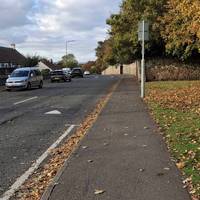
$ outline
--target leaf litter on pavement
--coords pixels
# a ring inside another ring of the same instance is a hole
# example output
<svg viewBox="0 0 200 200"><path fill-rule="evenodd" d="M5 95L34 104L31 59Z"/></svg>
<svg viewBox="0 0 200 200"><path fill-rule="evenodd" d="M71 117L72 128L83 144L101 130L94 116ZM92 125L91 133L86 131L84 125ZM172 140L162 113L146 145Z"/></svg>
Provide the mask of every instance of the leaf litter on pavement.
<svg viewBox="0 0 200 200"><path fill-rule="evenodd" d="M117 87L119 85L120 81L119 81L111 87L107 95L101 98L97 104L94 109L86 118L80 126L72 136L68 138L64 144L57 148L52 151L49 160L35 172L29 178L18 191L17 190L15 194L14 197L15 200L39 200L46 189L65 162L76 148L82 139L87 133L88 131L96 120L98 116L101 112L104 107L107 103L111 96L113 92ZM96 190L96 194L100 194L105 192L106 191L100 190ZM94 162L91 159L90 162Z"/></svg>
<svg viewBox="0 0 200 200"><path fill-rule="evenodd" d="M167 142L169 149L175 159L177 168L181 170L184 176L186 177L183 183L188 189L193 199L194 200L200 199L200 89L200 81L170 81L168 82L153 82L147 84L147 96L145 99L148 105L153 116L160 127L160 129Z"/></svg>
<svg viewBox="0 0 200 200"><path fill-rule="evenodd" d="M105 191L103 190L95 189L95 190L94 194L97 195L99 195L105 193Z"/></svg>

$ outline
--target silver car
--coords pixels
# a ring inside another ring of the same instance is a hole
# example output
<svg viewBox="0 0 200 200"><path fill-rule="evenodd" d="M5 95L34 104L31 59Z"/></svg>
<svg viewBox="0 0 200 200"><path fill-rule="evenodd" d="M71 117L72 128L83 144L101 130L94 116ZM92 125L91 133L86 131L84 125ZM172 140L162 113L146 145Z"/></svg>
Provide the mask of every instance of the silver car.
<svg viewBox="0 0 200 200"><path fill-rule="evenodd" d="M15 69L6 81L6 88L7 90L11 90L13 88L30 89L34 87L37 87L42 88L43 86L43 77L40 71L36 68L33 68L28 67L24 68Z"/></svg>

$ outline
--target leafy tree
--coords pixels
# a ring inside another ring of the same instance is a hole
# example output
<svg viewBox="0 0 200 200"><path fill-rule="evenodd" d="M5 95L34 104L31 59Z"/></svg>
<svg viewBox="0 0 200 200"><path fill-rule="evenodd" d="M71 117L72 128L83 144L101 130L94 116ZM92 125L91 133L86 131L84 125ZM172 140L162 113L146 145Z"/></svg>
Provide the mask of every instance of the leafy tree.
<svg viewBox="0 0 200 200"><path fill-rule="evenodd" d="M135 0L124 0L121 6L120 13L116 15L111 15L111 17L107 20L107 24L110 25L110 35L113 39L114 43L113 44L113 53L114 51L118 59L116 59L118 63L129 63L141 56L141 46L138 40L138 24L142 19L150 21L150 36L151 40L146 44L146 50L147 56L159 56L163 54L164 48L164 44L159 31L156 27L158 21L158 17L164 13L166 0L139 0L141 1Z"/></svg>
<svg viewBox="0 0 200 200"><path fill-rule="evenodd" d="M108 20L107 18L107 23L110 27L109 32L109 39L99 43L96 52L97 59L96 63L97 67L101 70L110 64L118 64L131 63L136 59L141 58L141 45L138 41L138 23L142 20L148 20L150 24L150 41L145 43L145 53L147 58L165 56L163 57L170 56L177 57L182 60L188 59L192 59L196 56L198 59L200 52L200 0L127 0L123 0L118 14L112 14Z"/></svg>
<svg viewBox="0 0 200 200"><path fill-rule="evenodd" d="M78 67L79 66L78 62L73 54L69 54L67 55L66 55L62 57L62 61L61 62L63 67L70 68Z"/></svg>
<svg viewBox="0 0 200 200"><path fill-rule="evenodd" d="M30 55L26 56L26 61L25 59L24 66L27 67L33 67L37 65L41 58L40 56L35 55L33 56Z"/></svg>
<svg viewBox="0 0 200 200"><path fill-rule="evenodd" d="M162 56L165 51L165 45L163 40L161 37L160 32L158 28L158 17L162 16L166 8L164 6L167 0L124 0L121 5L119 14L112 14L108 20L107 18L107 24L110 26L109 33L110 38L102 42L99 42L96 50L96 54L97 58L96 65L102 69L111 64L128 64L141 57L141 46L139 41L138 43L138 24L142 19L150 21L150 34L151 39L146 45L146 55L150 57L151 56Z"/></svg>
<svg viewBox="0 0 200 200"><path fill-rule="evenodd" d="M106 40L102 42L98 42L98 45L96 49L96 55L97 59L96 62L96 66L95 64L97 72L99 73L104 70L104 69L108 67L109 64L114 64L116 63L115 58L116 60L115 55L113 51L112 45L113 43L112 39L107 39L109 40Z"/></svg>
<svg viewBox="0 0 200 200"><path fill-rule="evenodd" d="M164 16L159 19L162 25L161 34L164 39L166 43L166 47L167 53L171 54L183 60L184 60L192 56L196 53L200 53L200 0L169 0L166 7L167 11Z"/></svg>
<svg viewBox="0 0 200 200"><path fill-rule="evenodd" d="M91 71L94 66L95 68L95 63L96 65L95 61L88 61L88 62L82 65L82 68L87 71Z"/></svg>

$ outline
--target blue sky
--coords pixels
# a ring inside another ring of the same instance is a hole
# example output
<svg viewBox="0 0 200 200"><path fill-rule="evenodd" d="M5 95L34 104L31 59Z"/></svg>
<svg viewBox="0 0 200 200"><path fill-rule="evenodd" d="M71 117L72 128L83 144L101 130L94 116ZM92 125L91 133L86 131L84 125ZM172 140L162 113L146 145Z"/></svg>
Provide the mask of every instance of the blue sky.
<svg viewBox="0 0 200 200"><path fill-rule="evenodd" d="M80 62L84 62L88 60L95 60L95 49L97 45L97 42L106 38L108 28L105 21L109 17L111 13L117 13L118 11L121 0L1 0L0 9L0 46L8 46L12 43L15 43L18 50L25 55L32 55L37 54L48 58L52 58L57 62L65 53L65 40L77 40L74 42L69 44L68 49L69 53L74 53L77 58Z"/></svg>

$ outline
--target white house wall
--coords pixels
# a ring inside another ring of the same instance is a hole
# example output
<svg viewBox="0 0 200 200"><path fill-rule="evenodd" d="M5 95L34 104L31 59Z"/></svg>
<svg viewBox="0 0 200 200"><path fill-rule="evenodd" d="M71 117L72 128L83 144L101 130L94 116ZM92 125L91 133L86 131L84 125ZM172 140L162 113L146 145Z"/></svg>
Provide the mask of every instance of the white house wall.
<svg viewBox="0 0 200 200"><path fill-rule="evenodd" d="M39 62L38 65L38 67L40 71L43 70L47 69L51 71L53 70L50 68L42 62Z"/></svg>

